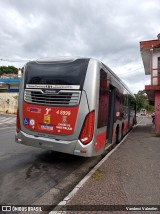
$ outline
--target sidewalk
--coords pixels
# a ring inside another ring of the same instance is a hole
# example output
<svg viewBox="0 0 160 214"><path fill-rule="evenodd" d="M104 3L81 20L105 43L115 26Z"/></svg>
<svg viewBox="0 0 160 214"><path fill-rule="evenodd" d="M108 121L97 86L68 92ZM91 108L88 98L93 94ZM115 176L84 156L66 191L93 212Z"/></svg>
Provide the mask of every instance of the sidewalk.
<svg viewBox="0 0 160 214"><path fill-rule="evenodd" d="M91 176L79 189L75 194L71 193L71 195L74 197L66 199L68 205L82 205L82 209L85 205L141 205L139 206L146 205L160 205L160 138L155 137L152 124L150 118L145 118L142 122L134 128L128 137L124 141L100 166ZM121 213L131 213L131 211L91 211L66 211L68 213L113 213L117 214ZM156 213L160 213L159 211L155 212L151 211L146 212L144 211L134 211L133 214L140 213L149 213L147 214ZM98 210L98 206L94 206L97 208ZM57 213L63 213L62 211Z"/></svg>

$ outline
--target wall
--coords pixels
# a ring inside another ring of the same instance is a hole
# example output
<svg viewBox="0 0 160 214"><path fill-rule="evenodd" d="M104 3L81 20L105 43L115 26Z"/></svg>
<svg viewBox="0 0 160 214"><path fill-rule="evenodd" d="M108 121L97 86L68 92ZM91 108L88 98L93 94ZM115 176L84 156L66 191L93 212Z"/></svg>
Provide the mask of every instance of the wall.
<svg viewBox="0 0 160 214"><path fill-rule="evenodd" d="M18 93L0 93L0 113L5 113L16 114L17 110L18 100Z"/></svg>
<svg viewBox="0 0 160 214"><path fill-rule="evenodd" d="M153 69L157 69L158 65L158 57L160 57L160 49L156 50L154 50L153 57L153 66L152 64L153 68Z"/></svg>
<svg viewBox="0 0 160 214"><path fill-rule="evenodd" d="M156 91L155 94L155 130L156 134L160 134L160 91Z"/></svg>

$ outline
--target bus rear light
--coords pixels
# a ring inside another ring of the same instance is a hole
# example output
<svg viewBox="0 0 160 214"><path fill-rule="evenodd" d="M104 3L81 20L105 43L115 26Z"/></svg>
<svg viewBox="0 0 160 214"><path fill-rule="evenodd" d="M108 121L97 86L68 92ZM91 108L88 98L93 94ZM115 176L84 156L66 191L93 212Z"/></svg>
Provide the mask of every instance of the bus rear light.
<svg viewBox="0 0 160 214"><path fill-rule="evenodd" d="M20 132L21 128L20 121L19 113L19 109L17 109L17 113L16 126L16 131L17 133Z"/></svg>
<svg viewBox="0 0 160 214"><path fill-rule="evenodd" d="M79 139L82 143L82 144L86 145L87 144L92 140L94 131L94 125L95 111L90 112L88 115L87 115L83 124L83 126L80 134Z"/></svg>

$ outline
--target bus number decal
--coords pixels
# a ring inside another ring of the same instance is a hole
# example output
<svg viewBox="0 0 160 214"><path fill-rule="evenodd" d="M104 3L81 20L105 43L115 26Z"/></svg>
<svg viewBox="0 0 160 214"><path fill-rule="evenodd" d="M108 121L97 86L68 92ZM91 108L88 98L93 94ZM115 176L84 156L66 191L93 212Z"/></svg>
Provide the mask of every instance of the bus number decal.
<svg viewBox="0 0 160 214"><path fill-rule="evenodd" d="M66 116L70 116L71 115L71 111L69 111L57 110L56 114Z"/></svg>

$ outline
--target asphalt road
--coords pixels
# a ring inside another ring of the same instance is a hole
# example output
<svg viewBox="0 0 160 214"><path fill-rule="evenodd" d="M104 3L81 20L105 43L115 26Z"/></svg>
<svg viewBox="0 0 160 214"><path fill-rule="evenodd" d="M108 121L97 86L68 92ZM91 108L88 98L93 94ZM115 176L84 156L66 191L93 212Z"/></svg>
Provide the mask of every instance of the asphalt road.
<svg viewBox="0 0 160 214"><path fill-rule="evenodd" d="M96 164L103 157L85 158L40 149L18 144L14 142L15 128L15 116L6 116L6 121L4 115L0 115L0 164L0 204L9 205L32 205L30 204L49 205L56 204L66 196L74 187L86 174Z"/></svg>

